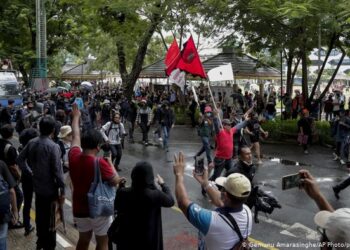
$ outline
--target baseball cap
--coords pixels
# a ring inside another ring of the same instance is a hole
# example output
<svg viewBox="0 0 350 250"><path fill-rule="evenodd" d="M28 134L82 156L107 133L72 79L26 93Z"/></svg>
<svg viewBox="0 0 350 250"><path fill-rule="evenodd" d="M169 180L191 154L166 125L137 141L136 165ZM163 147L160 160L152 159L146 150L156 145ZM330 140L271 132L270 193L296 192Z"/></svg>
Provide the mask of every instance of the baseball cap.
<svg viewBox="0 0 350 250"><path fill-rule="evenodd" d="M333 212L325 211L321 211L316 214L314 218L315 223L320 227L326 230L326 234L328 239L334 244L340 244L337 249L348 249L349 245L345 244L350 242L350 208L340 208Z"/></svg>
<svg viewBox="0 0 350 250"><path fill-rule="evenodd" d="M228 119L223 119L222 122L223 125L231 125L231 121Z"/></svg>
<svg viewBox="0 0 350 250"><path fill-rule="evenodd" d="M205 113L212 112L212 108L210 106L206 106L204 111Z"/></svg>
<svg viewBox="0 0 350 250"><path fill-rule="evenodd" d="M237 173L233 173L227 177L220 177L215 180L215 183L225 188L226 191L232 195L239 198L244 198L249 196L251 191L251 184L248 178L241 174Z"/></svg>

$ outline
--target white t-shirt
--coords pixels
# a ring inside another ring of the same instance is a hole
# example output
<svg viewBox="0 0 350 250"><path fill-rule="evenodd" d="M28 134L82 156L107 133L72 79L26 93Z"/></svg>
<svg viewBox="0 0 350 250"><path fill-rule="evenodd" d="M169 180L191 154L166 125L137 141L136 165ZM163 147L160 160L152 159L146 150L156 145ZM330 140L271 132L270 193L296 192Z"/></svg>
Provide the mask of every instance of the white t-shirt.
<svg viewBox="0 0 350 250"><path fill-rule="evenodd" d="M241 233L244 238L248 237L251 233L252 229L252 215L250 210L245 204L241 209L236 209L224 207L225 208L219 208L214 211L209 210L205 209L194 203L192 203L188 209L188 219L192 225L196 227L204 235L205 247L206 248L200 247L201 249L214 250L225 250L230 249L239 242L239 238L236 232L220 217L219 212L224 211L230 213L233 217L237 223L241 231Z"/></svg>

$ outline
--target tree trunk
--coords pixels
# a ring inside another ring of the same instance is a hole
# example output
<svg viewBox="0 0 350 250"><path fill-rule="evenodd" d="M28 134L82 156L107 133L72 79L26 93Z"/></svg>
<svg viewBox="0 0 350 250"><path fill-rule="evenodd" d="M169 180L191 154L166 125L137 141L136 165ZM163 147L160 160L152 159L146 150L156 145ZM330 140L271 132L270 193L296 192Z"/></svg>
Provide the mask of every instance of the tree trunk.
<svg viewBox="0 0 350 250"><path fill-rule="evenodd" d="M31 86L30 85L27 72L25 68L24 69L24 65L20 64L19 67L19 71L21 72L22 76L22 80L24 81L24 85L27 87Z"/></svg>
<svg viewBox="0 0 350 250"><path fill-rule="evenodd" d="M302 69L302 91L303 97L305 101L308 99L308 74L307 69L308 71L307 62L307 54L305 49L304 47L302 53L301 51Z"/></svg>
<svg viewBox="0 0 350 250"><path fill-rule="evenodd" d="M313 100L314 95L317 87L319 83L324 70L326 64L328 60L330 54L334 47L335 43L337 39L337 37L334 33L333 35L330 42L326 56L321 67L317 77L313 86L312 92L311 92L310 96L310 100Z"/></svg>
<svg viewBox="0 0 350 250"><path fill-rule="evenodd" d="M292 72L293 56L294 55L290 52L288 53L287 62L287 72L286 89L286 93L287 93L291 95L292 93L292 82L291 78Z"/></svg>
<svg viewBox="0 0 350 250"><path fill-rule="evenodd" d="M294 69L292 73L291 78L292 88L293 86L294 80L297 70L299 66L300 62L300 60L302 59L298 58L296 63L295 64Z"/></svg>
<svg viewBox="0 0 350 250"><path fill-rule="evenodd" d="M339 47L342 52L342 54L341 58L340 58L336 68L332 75L332 76L329 81L326 87L318 99L319 102L321 102L328 91L336 76L346 54L345 50L340 46Z"/></svg>
<svg viewBox="0 0 350 250"><path fill-rule="evenodd" d="M142 69L143 62L147 51L148 45L154 33L162 19L162 17L160 13L161 11L161 5L159 8L159 12L155 12L152 17L151 20L150 26L146 30L142 39L139 44L139 47L135 58L133 64L131 72L125 77L125 81L126 87L125 94L128 99L131 99L133 95L133 89L136 82Z"/></svg>

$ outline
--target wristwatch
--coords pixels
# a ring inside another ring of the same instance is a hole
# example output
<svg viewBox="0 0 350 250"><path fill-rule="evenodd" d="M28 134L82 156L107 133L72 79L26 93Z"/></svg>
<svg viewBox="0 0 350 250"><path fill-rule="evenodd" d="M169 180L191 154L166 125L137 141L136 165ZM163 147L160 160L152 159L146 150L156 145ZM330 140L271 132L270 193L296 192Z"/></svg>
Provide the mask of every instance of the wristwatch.
<svg viewBox="0 0 350 250"><path fill-rule="evenodd" d="M206 192L209 188L214 188L215 186L215 184L211 181L210 180L206 186L203 186L203 188Z"/></svg>

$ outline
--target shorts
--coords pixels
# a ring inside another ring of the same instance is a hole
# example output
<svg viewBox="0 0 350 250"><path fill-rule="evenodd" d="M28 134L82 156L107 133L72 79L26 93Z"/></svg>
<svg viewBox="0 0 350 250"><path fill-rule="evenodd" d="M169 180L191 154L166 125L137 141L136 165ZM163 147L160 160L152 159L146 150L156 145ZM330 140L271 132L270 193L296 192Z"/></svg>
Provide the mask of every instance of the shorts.
<svg viewBox="0 0 350 250"><path fill-rule="evenodd" d="M86 232L93 231L95 235L99 236L103 236L107 235L107 232L113 220L112 216L107 216L109 217L98 217L93 219L91 218L80 218L74 217L74 219L76 223L78 231L82 233Z"/></svg>

